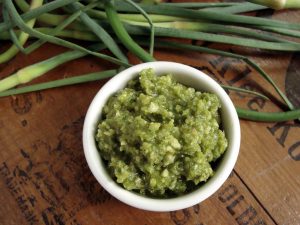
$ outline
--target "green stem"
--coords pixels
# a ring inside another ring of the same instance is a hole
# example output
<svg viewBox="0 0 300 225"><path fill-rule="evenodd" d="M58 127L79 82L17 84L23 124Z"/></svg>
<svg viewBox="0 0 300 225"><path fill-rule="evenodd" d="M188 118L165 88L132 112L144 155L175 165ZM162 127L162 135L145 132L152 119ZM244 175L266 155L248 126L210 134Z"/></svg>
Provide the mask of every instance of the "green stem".
<svg viewBox="0 0 300 225"><path fill-rule="evenodd" d="M285 7L285 9L298 9L300 8L300 4L299 0L286 0Z"/></svg>
<svg viewBox="0 0 300 225"><path fill-rule="evenodd" d="M282 28L271 27L265 26L254 26L255 29L261 29L259 30L269 31L275 33L276 33L287 36L293 37L300 38L300 31L291 30Z"/></svg>
<svg viewBox="0 0 300 225"><path fill-rule="evenodd" d="M23 20L18 13L13 4L10 0L5 0L5 5L8 10L10 15L11 15L13 22L22 30L30 35L48 42L76 50L93 55L98 57L120 65L126 66L130 66L129 64L112 57L87 49L78 45L62 39L52 36L44 34L35 30L31 28L26 25Z"/></svg>
<svg viewBox="0 0 300 225"><path fill-rule="evenodd" d="M296 45L300 45L299 43L289 41L269 34L261 33L257 32L257 30L246 28L242 28L233 26L229 26L212 23L204 22L181 21L172 22L154 23L154 27L157 28L159 27L164 28L168 28L180 30L184 33L184 30L198 31L212 33L220 33L233 34L246 37L275 42L279 42L292 43ZM147 24L146 23L126 21L129 24L141 26L147 26ZM226 41L225 39L221 39L221 40Z"/></svg>
<svg viewBox="0 0 300 225"><path fill-rule="evenodd" d="M245 62L261 74L265 79L266 80L273 86L276 91L281 97L285 102L291 110L295 109L295 107L293 105L286 96L277 86L271 77L267 75L265 71L263 71L261 67L260 67L255 63L251 60L247 58L243 60L245 61Z"/></svg>
<svg viewBox="0 0 300 225"><path fill-rule="evenodd" d="M0 92L7 90L21 84L27 83L51 70L64 63L84 56L88 54L86 53L74 50L76 51L70 51L63 53L60 54L48 59L32 65L26 67L19 70L15 73L1 80L0 81ZM102 45L96 45L91 47L92 48L96 50L100 50L104 48L104 46Z"/></svg>
<svg viewBox="0 0 300 225"><path fill-rule="evenodd" d="M294 8L295 9L299 9L300 7L300 1L298 0L247 0L247 1L266 6L277 10L286 9Z"/></svg>
<svg viewBox="0 0 300 225"><path fill-rule="evenodd" d="M177 3L167 2L161 2L163 3L159 3L159 5L173 6L183 8L197 9L202 8L219 7L226 7L230 6L239 5L243 3L233 2L210 2L181 2Z"/></svg>
<svg viewBox="0 0 300 225"><path fill-rule="evenodd" d="M242 88L240 88L232 86L222 85L221 83L222 88L225 89L234 91L239 92L245 93L253 95L258 96L266 100L268 100L270 99L266 96L258 92Z"/></svg>
<svg viewBox="0 0 300 225"><path fill-rule="evenodd" d="M236 15L228 14L228 13L205 11L201 11L195 10L176 7L175 6L163 5L157 4L159 5L140 5L147 13L164 15L180 17L194 19L198 20L199 19L203 20L218 21L228 23L250 25L263 25L267 26L278 27L287 29L300 30L300 24L296 23L291 23L283 21L272 19L261 18L252 16ZM135 12L133 9L133 11L127 6L125 2L121 1L117 1L115 5L117 10L126 8L126 12Z"/></svg>
<svg viewBox="0 0 300 225"><path fill-rule="evenodd" d="M23 52L24 50L24 49L21 43L20 43L18 38L13 28L10 28L8 32L9 32L9 35L11 40L15 46L16 48L17 46L18 50ZM2 9L3 21L6 22L10 21L10 19L7 11L5 7L3 5Z"/></svg>
<svg viewBox="0 0 300 225"><path fill-rule="evenodd" d="M68 16L69 15L63 15L55 14L45 13L43 14L38 16L37 19L38 21L48 25L56 26L57 25L64 21ZM167 16L161 15L149 15L149 17L152 21L153 22L159 22L178 21L182 21L186 20L186 19L178 17ZM143 15L137 14L128 14L124 13L126 14L119 14L120 18L123 20L127 20L141 22L147 22L147 21ZM100 19L107 19L106 15L107 14L103 11L98 10L92 9L86 12L90 17ZM18 6L22 11L23 12L28 12L30 7L28 3L24 0L15 0L15 1ZM81 24L77 22L75 22L68 27L82 30L86 30L86 27ZM86 7L82 4L78 2L78 3L80 5L80 9Z"/></svg>
<svg viewBox="0 0 300 225"><path fill-rule="evenodd" d="M42 22L48 25L54 25L56 26L62 22L66 19L67 15L59 15L46 13L37 17L38 21ZM278 33L283 35L295 37L300 38L300 32L292 30L275 27L265 26L252 26L256 29L264 30L266 31L270 31L274 33ZM180 17L176 17L160 15L149 15L149 16L153 22L171 22L175 21L177 22L182 21L186 21L186 19ZM122 20L134 22L147 22L143 16L139 14L118 14ZM91 9L86 13L94 18L105 19L107 18L105 12ZM28 12L30 5L24 0L15 0L20 9L24 12ZM69 27L78 30L86 30L86 27L81 24L77 22L73 22L75 23L69 25ZM242 3L233 5L232 9L243 9L245 4L246 6L249 4ZM228 9L232 7L220 7L218 9L225 13L233 13L233 11ZM85 6L79 3L81 8ZM252 33L258 34L256 31ZM254 4L248 3L251 5L256 5ZM0 33L1 36L4 32ZM244 10L249 9L248 7ZM174 3L175 5L178 3ZM262 7L264 6L259 6Z"/></svg>
<svg viewBox="0 0 300 225"><path fill-rule="evenodd" d="M119 71L115 70L106 70L108 71L104 71L86 74L84 75L66 78L37 84L27 86L19 88L13 89L8 90L3 92L0 92L0 97L2 97L26 93L43 90L60 87L64 86L77 84L94 81L99 80L106 78L108 78L114 76Z"/></svg>
<svg viewBox="0 0 300 225"><path fill-rule="evenodd" d="M108 78L114 76L119 71L115 70L111 70L109 71L99 72L87 74L84 75L67 78L57 80L53 81L36 84L23 87L19 88L12 89L2 92L0 92L0 97L5 97L5 96L21 94L31 92L43 90L53 88L65 86L69 85L85 83L87 82L99 80L106 78ZM268 97L260 93L253 91L241 88L233 87L232 86L220 85L225 89L232 90L234 91L246 93L258 96L268 100Z"/></svg>
<svg viewBox="0 0 300 225"><path fill-rule="evenodd" d="M67 26L80 16L81 12L81 10L80 10L75 13L71 15L65 20L60 24L52 30L50 31L52 32L48 33L54 36L55 36ZM39 48L39 47L45 43L47 42L43 40L38 40L26 48L26 53L28 54L34 51Z"/></svg>
<svg viewBox="0 0 300 225"><path fill-rule="evenodd" d="M273 112L275 113L269 112L261 112L243 109L238 107L236 107L236 108L239 118L249 120L263 122L279 122L293 120L300 118L300 109L284 112Z"/></svg>
<svg viewBox="0 0 300 225"><path fill-rule="evenodd" d="M14 57L19 51L19 48L15 45L13 45L3 53L0 56L0 63L3 63L8 61ZM29 36L27 33L23 32L22 31L19 35L18 41L20 44L20 46L23 46L26 42L28 40ZM35 8L37 8L42 5L43 1L44 0L33 0L29 9L31 10ZM26 24L27 26L31 28L34 26L36 19L32 19L26 22Z"/></svg>
<svg viewBox="0 0 300 225"><path fill-rule="evenodd" d="M98 39L94 34L90 32L86 32L74 30L62 30L64 31L59 31L57 34L57 36L65 38L70 38L87 41L97 41ZM42 28L36 28L35 30L42 33L52 35L54 31L54 29L52 28L40 27ZM7 40L9 39L9 35L8 32L2 32L4 33L0 33L0 40ZM134 31L129 31L133 34L141 34ZM19 32L20 31L16 31L17 35ZM160 36L160 33L157 33L158 36Z"/></svg>
<svg viewBox="0 0 300 225"><path fill-rule="evenodd" d="M99 39L94 33L90 32L81 31L73 30L64 30L57 32L56 35L57 36L65 38L68 38L80 40L98 42L99 40ZM54 29L52 28L36 28L36 30L42 33L46 34L51 35L54 33ZM1 33L0 35L1 37Z"/></svg>
<svg viewBox="0 0 300 225"><path fill-rule="evenodd" d="M244 56L237 54L220 50L213 49L205 47L197 46L188 44L162 41L157 40L156 42L156 46L160 47L178 49L195 51L202 52L210 54L219 55L243 60L246 63L252 68L256 71L268 82L269 82L278 94L285 102L290 109L293 110L294 106L293 105L285 95L277 86L273 80L261 67L251 60ZM141 41L143 42L138 42L141 44L146 44L146 42Z"/></svg>
<svg viewBox="0 0 300 225"><path fill-rule="evenodd" d="M85 53L72 51L73 52L69 52L58 55L49 59L32 65L24 68L18 71L14 74L0 81L0 92L3 91L7 90L16 86L20 84L23 84L29 82L35 78L40 76L52 69L70 60L78 58L83 56L86 55Z"/></svg>
<svg viewBox="0 0 300 225"><path fill-rule="evenodd" d="M125 0L126 2L130 4L138 10L144 17L147 21L150 27L150 43L149 52L151 56L153 56L154 46L154 37L155 35L153 22L152 21L148 14L134 2L131 0Z"/></svg>
<svg viewBox="0 0 300 225"><path fill-rule="evenodd" d="M179 17L168 16L162 15L154 15L148 14L149 18L153 21L151 22L159 22L178 21L182 21L186 20L186 19ZM147 22L147 19L142 15L138 13L133 13L135 14L129 13L131 14L125 13L118 13L119 16L121 20L127 20L139 22ZM87 12L88 15L94 18L101 19L107 19L106 13L104 11L92 9ZM85 6L80 3L77 3L82 7L84 7ZM21 0L23 1L25 0Z"/></svg>
<svg viewBox="0 0 300 225"><path fill-rule="evenodd" d="M108 19L112 28L117 36L124 46L140 59L145 62L151 61L155 61L155 59L135 42L130 36L127 32L122 23L116 11L112 2L108 1L105 5L105 9L107 16Z"/></svg>
<svg viewBox="0 0 300 225"><path fill-rule="evenodd" d="M48 25L54 25L56 26L62 22L66 19L67 15L59 15L46 13L37 17L38 21L42 22ZM300 38L300 32L292 30L282 28L266 26L260 26L256 25L258 26L253 26L254 28L284 35L289 36ZM186 21L187 19L179 17L166 16L162 15L150 15L149 16L153 22L171 22L175 21L177 22L182 21ZM120 18L125 21L136 22L147 22L143 16L139 14L119 14ZM245 4L246 6L249 5L244 3L234 4L231 11L230 7L223 7L217 8L224 13L233 13L234 9L243 9ZM94 18L103 19L107 19L105 12L91 9L86 13ZM30 5L24 0L15 0L17 4L23 12L28 12ZM86 27L81 24L77 22L70 24L69 27L78 30L86 30ZM250 9L246 7L244 11L240 10L239 12L246 12L246 9ZM85 6L80 3L77 3L83 8ZM254 32L254 36L255 35L260 33ZM256 4L248 3L251 5L255 5ZM1 36L4 32L0 33ZM238 11L236 10L235 13ZM173 3L176 4L178 3ZM264 6L259 6L262 7Z"/></svg>
<svg viewBox="0 0 300 225"><path fill-rule="evenodd" d="M103 29L101 25L97 23L92 19L84 12L83 11L80 15L80 18L85 25L99 38L115 56L121 60L126 63L128 63L128 59L127 58L122 52L116 43L111 36L107 33L105 29ZM76 3L74 3L69 6L73 12L74 13L80 10L80 5Z"/></svg>
<svg viewBox="0 0 300 225"><path fill-rule="evenodd" d="M36 91L59 87L76 84L99 80L110 77L114 76L117 72L117 70L108 70L110 71L99 72L78 76L57 80L28 86L20 88L8 90L9 91L0 92L0 97L21 94ZM236 107L237 112L239 116L239 118L249 120L264 122L272 122L287 121L297 119L300 115L300 110L297 110L286 112L270 113L253 111Z"/></svg>
<svg viewBox="0 0 300 225"><path fill-rule="evenodd" d="M55 36L64 38L80 40L86 41L90 41L94 42L99 41L98 37L93 34L92 32L88 32L73 30L64 30L58 31L56 34L55 32L55 28L39 27L41 28L35 28L35 30L41 33L49 35L54 35L54 32L55 34ZM0 33L0 40L8 40L10 39L9 34L8 32L2 32L4 33ZM16 31L16 34L19 34L20 32L21 31Z"/></svg>
<svg viewBox="0 0 300 225"><path fill-rule="evenodd" d="M167 37L179 38L183 38L195 40L200 40L221 43L255 48L272 50L283 51L300 51L300 43L292 42L275 42L263 41L252 39L243 38L223 35L210 33L201 32L189 30L185 30L183 31L178 29L170 28L156 27L155 30L156 36ZM127 23L125 26L127 30L130 34L139 35L147 35L147 32L143 26L132 25Z"/></svg>
<svg viewBox="0 0 300 225"><path fill-rule="evenodd" d="M270 83L280 96L287 104L292 110L294 108L292 104L288 99L276 85L269 75L267 75L257 64L243 56L237 54L209 48L198 46L189 45L181 43L170 42L162 41L158 41L155 46L162 47L180 49L196 51L204 52L209 54L213 54L220 55L228 57L240 59L244 61L262 76L266 80ZM98 39L92 33L88 32L73 31L67 30L66 30L59 32L57 35L64 37L81 39L82 40L95 41ZM51 28L38 28L37 30L44 33L49 33L51 34L53 32ZM140 44L146 45L148 44L144 42L144 43L139 41Z"/></svg>
<svg viewBox="0 0 300 225"><path fill-rule="evenodd" d="M50 26L56 26L62 23L67 19L69 15L53 14L49 13L45 13L41 15L37 17L36 17L38 21ZM30 13L29 8L30 7L28 3L24 0L15 0L16 4L21 10L21 11L25 13L28 12ZM86 26L85 26L80 23L76 21L72 22L74 23L68 25L68 28L70 28L78 30L87 30ZM82 10L85 10L86 6L82 6Z"/></svg>
<svg viewBox="0 0 300 225"><path fill-rule="evenodd" d="M61 31L74 21L81 15L82 11L85 11L90 9L97 5L93 4L95 3L91 3L86 6L82 8L78 11L69 16L62 22L56 27L52 30L54 31L50 33L51 35L55 36ZM38 48L45 43L47 43L43 40L38 40L26 48L26 53L28 54L32 52Z"/></svg>
<svg viewBox="0 0 300 225"><path fill-rule="evenodd" d="M160 3L163 1L161 0L141 0L140 3L145 4L155 4Z"/></svg>
<svg viewBox="0 0 300 225"><path fill-rule="evenodd" d="M66 19L67 17L67 15L61 15L55 14L45 13L35 18L37 19L37 20L44 23L48 25L56 25L60 23ZM25 12L30 11L30 7L28 3L24 0L15 0L16 5L20 8L22 12Z"/></svg>
<svg viewBox="0 0 300 225"><path fill-rule="evenodd" d="M217 12L233 14L245 13L255 11L266 9L268 8L265 6L249 3L243 3L241 4L235 5L227 7L221 7L210 9L212 8L203 9L206 10Z"/></svg>
<svg viewBox="0 0 300 225"><path fill-rule="evenodd" d="M37 8L31 10L21 15L21 19L25 21L27 21L37 17L43 14L56 9L74 2L80 1L78 0L57 0L45 4ZM15 26L14 22L7 22L9 23L2 22L4 23L0 23L0 33L6 30ZM3 1L5 0L1 0Z"/></svg>

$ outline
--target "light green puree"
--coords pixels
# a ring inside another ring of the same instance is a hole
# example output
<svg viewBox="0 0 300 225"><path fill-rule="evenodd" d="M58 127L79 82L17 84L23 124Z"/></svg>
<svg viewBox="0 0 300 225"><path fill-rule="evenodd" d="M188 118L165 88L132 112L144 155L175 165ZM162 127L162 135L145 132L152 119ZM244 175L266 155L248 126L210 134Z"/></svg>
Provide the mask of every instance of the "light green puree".
<svg viewBox="0 0 300 225"><path fill-rule="evenodd" d="M227 141L223 132L220 127L221 120L219 112L220 102L216 94L202 93L175 81L171 74L160 76L155 75L153 69L147 69L140 72L140 76L128 83L127 87L110 97L103 110L102 119L99 124L96 138L101 156L103 157L113 178L126 189L136 191L142 194L159 197L164 197L180 195L196 188L201 182L205 182L214 174L213 163L223 154L227 147Z"/></svg>

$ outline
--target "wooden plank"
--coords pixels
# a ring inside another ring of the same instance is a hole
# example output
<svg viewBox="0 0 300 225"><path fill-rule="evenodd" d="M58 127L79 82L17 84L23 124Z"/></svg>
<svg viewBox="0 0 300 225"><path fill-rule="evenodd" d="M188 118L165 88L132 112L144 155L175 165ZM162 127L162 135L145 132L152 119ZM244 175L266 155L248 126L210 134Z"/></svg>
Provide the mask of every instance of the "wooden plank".
<svg viewBox="0 0 300 225"><path fill-rule="evenodd" d="M269 213L274 216L274 220L279 224L296 224L300 219L299 213L300 207L299 203L300 199L300 178L298 175L300 170L300 166L299 162L300 158L300 134L299 136L300 127L299 123L295 122L279 123L258 123L241 121L242 135L242 139L241 152L237 164L236 169L241 178ZM266 94L274 96L278 96L271 86L251 68L240 60L230 59L218 56L209 56L205 54L191 53L184 53L184 56L175 58L176 61L185 63L193 66L209 74L220 82L234 86L252 88L259 91L266 90ZM294 57L290 54L278 55L262 52L253 57L274 80L281 90L285 90L293 101L295 106L299 107L299 86L293 85L293 83L300 79L299 66L295 60L299 61L299 57L296 53ZM248 96L244 94L237 94L231 91L230 94L235 103L246 108L254 110L271 112L280 111L280 108L269 101L265 101L259 97ZM275 101L281 106L283 101L280 98L276 97ZM161 55L162 59L166 59L169 52ZM240 50L239 48L231 48L234 52Z"/></svg>
<svg viewBox="0 0 300 225"><path fill-rule="evenodd" d="M82 149L81 134L83 119L89 103L97 91L104 82L96 82L82 85L50 90L13 97L0 99L1 111L0 150L0 190L2 201L10 203L0 208L0 221L10 221L10 224L25 224L24 219L29 224L82 224L98 223L103 224L117 224L124 220L128 224L194 224L240 224L244 221L249 221L249 224L274 224L271 219L253 197L241 181L234 175L225 183L221 190L211 198L197 206L181 211L169 213L153 213L135 209L124 204L114 199L104 191L91 174L85 162ZM76 66L67 65L49 73L43 80L50 79L54 76L84 72L90 65L90 59L76 60ZM45 48L54 49L58 48L48 44ZM38 53L30 57L39 57ZM22 62L22 57L15 59ZM100 67L95 62L94 67ZM119 214L115 212L124 212Z"/></svg>
<svg viewBox="0 0 300 225"><path fill-rule="evenodd" d="M264 124L242 122L242 139L243 143L239 160L237 164L236 169L243 179L261 202L274 217L278 224L299 224L300 218L300 204L300 179L299 175L300 167L300 126L299 122L295 122ZM299 54L295 54L290 56L286 55L282 57L259 58L260 63L273 77L276 83L280 86L281 90L285 90L289 97L298 109L300 106L299 102L300 92L299 86L293 84L298 83L300 79ZM294 22L300 21L300 14L296 11L288 13L285 11L275 14L274 18ZM276 111L279 109L272 106L260 104L261 107L254 103L259 110L269 110Z"/></svg>
<svg viewBox="0 0 300 225"><path fill-rule="evenodd" d="M52 221L56 224L89 224L97 222L101 224L118 224L121 220L129 224L157 224L161 222L165 224L243 224L243 222L250 224L273 224L272 221L237 177L233 175L213 197L197 206L177 212L167 213L153 213L135 209L124 204L114 199L100 187L89 171L84 161L80 136L82 125L82 117L70 124L64 125L59 132L56 143L47 142L42 139L35 142L31 148L17 149L11 151L12 156L6 161L1 163L0 170L1 178L0 189L1 193L10 192L5 195L4 201L11 203L0 211L0 215L7 219L13 217L8 213L12 211L16 220L13 224L21 224L19 218L27 220L28 224L47 224L47 221ZM124 212L116 216L115 212ZM59 115L58 119L65 119ZM17 208L13 203L17 203Z"/></svg>
<svg viewBox="0 0 300 225"><path fill-rule="evenodd" d="M273 215L278 224L296 224L300 220L299 209L300 191L299 186L300 182L298 174L300 170L299 157L299 142L300 138L299 133L299 123L292 122L284 123L273 123L269 124L263 123L257 123L242 121L242 141L241 152L238 160L236 169L241 177L269 212ZM230 72L230 67L225 65L236 65L230 61L225 61L215 69L214 66L201 67L207 72L217 73L222 81L222 72L227 80L233 80L236 86L257 86L247 74L249 72L246 68L240 68L238 73L240 76L231 77L233 73L225 75ZM278 111L279 109L268 102L263 101L261 98L253 97L249 98L231 93L232 98L239 104L250 109L264 111ZM288 63L281 65L280 69L270 72L274 77L276 82L284 91L284 79L282 71L286 70L282 65L288 65ZM241 77L245 75L248 77L236 82L236 77ZM273 61L268 64L271 68L277 61ZM259 83L263 83L263 80L255 76L255 80L259 80ZM266 84L267 89L274 93ZM227 68L224 74L223 68Z"/></svg>

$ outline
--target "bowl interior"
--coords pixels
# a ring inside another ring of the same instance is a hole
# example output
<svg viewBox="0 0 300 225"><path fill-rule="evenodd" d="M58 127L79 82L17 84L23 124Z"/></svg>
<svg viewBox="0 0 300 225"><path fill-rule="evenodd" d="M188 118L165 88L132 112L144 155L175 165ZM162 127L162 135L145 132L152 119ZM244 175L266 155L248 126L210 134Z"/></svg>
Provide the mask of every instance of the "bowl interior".
<svg viewBox="0 0 300 225"><path fill-rule="evenodd" d="M85 119L83 133L83 141L85 157L92 172L100 184L112 195L122 201L132 206L146 210L159 211L167 211L176 210L188 207L198 203L202 201L214 193L226 180L233 168L238 155L240 140L240 130L238 117L232 102L225 91L212 79L200 71L188 66L182 64L167 62L151 62L137 65L121 72L106 83L101 89L95 97L90 106ZM227 150L218 164L215 175L193 192L177 197L169 199L156 199L143 196L133 192L128 191L119 186L110 176L107 172L104 164L98 152L96 145L95 137L97 125L101 118L101 110L110 96L127 85L128 81L139 75L140 71L147 68L153 68L156 75L162 75L167 73L171 73L177 81L187 86L192 87L199 91L213 93L217 94L220 99L222 107L221 111L222 123L225 134L228 140L228 146Z"/></svg>

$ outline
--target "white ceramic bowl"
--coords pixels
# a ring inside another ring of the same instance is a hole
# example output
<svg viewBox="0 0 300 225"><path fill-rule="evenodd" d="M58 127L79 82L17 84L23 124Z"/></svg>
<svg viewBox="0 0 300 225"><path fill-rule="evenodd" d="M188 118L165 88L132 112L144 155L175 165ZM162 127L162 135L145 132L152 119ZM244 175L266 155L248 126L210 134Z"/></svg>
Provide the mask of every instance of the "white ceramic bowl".
<svg viewBox="0 0 300 225"><path fill-rule="evenodd" d="M177 210L189 207L201 202L213 194L218 190L228 177L233 169L238 156L240 144L240 129L239 120L233 104L227 94L218 83L202 72L189 66L172 62L161 62L155 62L145 63L133 66L121 72L108 81L99 91L93 100L87 112L84 123L83 134L83 141L84 153L88 164L93 174L102 187L117 199L131 206L146 210L155 211L170 211ZM97 129L97 125L101 117L101 110L110 96L126 86L127 82L137 76L140 71L147 68L153 68L158 75L172 73L177 81L188 86L195 88L196 90L209 92L217 94L221 101L222 106L221 113L223 126L229 143L228 148L218 166L215 175L211 178L203 185L196 190L192 192L179 197L167 199L158 199L142 196L138 194L124 189L115 182L108 173L97 149L95 140L95 136Z"/></svg>

